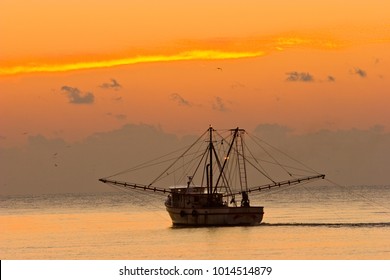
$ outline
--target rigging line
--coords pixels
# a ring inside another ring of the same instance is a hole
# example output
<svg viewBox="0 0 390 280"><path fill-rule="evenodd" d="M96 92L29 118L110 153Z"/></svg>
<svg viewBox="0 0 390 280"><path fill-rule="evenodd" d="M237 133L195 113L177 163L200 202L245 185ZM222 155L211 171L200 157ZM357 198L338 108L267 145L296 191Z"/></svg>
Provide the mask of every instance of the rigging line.
<svg viewBox="0 0 390 280"><path fill-rule="evenodd" d="M183 171L182 175L179 180L179 182L184 180L184 178L189 170L191 170L195 164L198 158L202 158L199 161L198 165L194 172L193 171L192 178L193 178L197 172L197 171L207 152L207 149L203 149L205 150L202 155L200 152L200 151L203 146L204 145L199 145L199 146L198 150L194 153L192 154L196 155L195 157L191 158L188 162L184 163L183 164Z"/></svg>
<svg viewBox="0 0 390 280"><path fill-rule="evenodd" d="M175 169L168 173L168 172L162 176L157 180L154 183L167 177L173 173L174 173L179 170L184 168L183 166L186 166L187 166L185 170L184 169L182 176L176 181L180 182L183 181L183 180L185 176L186 170L190 169L190 164L198 158L203 158L203 156L202 154L198 154L192 161L189 161L185 163L181 166L179 166Z"/></svg>
<svg viewBox="0 0 390 280"><path fill-rule="evenodd" d="M207 178L206 172L207 174L206 168L202 168L201 182L200 185L202 188L204 185L204 181L206 177L206 182L207 180L206 176ZM207 150L204 151L207 153ZM206 166L205 164L204 166Z"/></svg>
<svg viewBox="0 0 390 280"><path fill-rule="evenodd" d="M219 143L218 147L217 145L218 151L215 151L216 156L218 159L221 158L225 158L227 155L228 150L227 152L226 146L230 146L228 144L230 139L224 138L221 134L217 132L216 134L221 138L218 142L220 142ZM224 172L223 174L224 178L223 179L225 183L226 186L230 185L228 183L229 181L227 177L226 178L226 174L230 174L229 170L229 166L227 166L227 172ZM219 160L219 170L220 172L222 167ZM227 144L225 146L224 144L224 140ZM231 132L230 134L231 137ZM230 132L232 131L228 131ZM218 156L219 155L221 156Z"/></svg>
<svg viewBox="0 0 390 280"><path fill-rule="evenodd" d="M277 182L276 182L273 184L264 184L259 186L255 186L250 188L248 188L248 192L255 192L260 191L266 189L276 188L279 187L279 188L287 185L297 185L301 184L306 181L311 181L319 179L324 179L325 175L314 175L316 176L311 176L292 180Z"/></svg>
<svg viewBox="0 0 390 280"><path fill-rule="evenodd" d="M279 162L279 161L270 154L262 145L258 144L259 148L260 146L262 150L272 159L285 171L288 175L292 177L292 174L280 163ZM249 134L247 135L251 138L253 137ZM256 143L254 140L253 141Z"/></svg>
<svg viewBox="0 0 390 280"><path fill-rule="evenodd" d="M314 172L314 171L301 168L296 167L289 165L284 165L286 164L282 165L287 168L299 171L312 172L316 174L320 174L318 172ZM252 155L251 157L246 157L254 160L257 162L258 161L274 165L278 165L278 164L272 161L270 161L262 159L258 159ZM295 175L297 175L296 173Z"/></svg>
<svg viewBox="0 0 390 280"><path fill-rule="evenodd" d="M226 191L231 193L231 191L229 185L229 180L226 176L225 172L224 172L220 172L223 171L223 166L221 165L221 161L219 160L221 153L224 158L229 156L228 153L225 148L226 145L223 145L224 142L226 142L227 146L231 146L228 144L230 143L232 138L233 138L232 131L231 129L227 129L222 131L226 133L229 132L228 136L224 137L219 131L215 130L216 137L215 138L219 137L218 141L214 141L221 144L217 145L218 146L214 145L214 153L216 160L217 158L217 163L220 174L216 184L214 192L216 192L219 181L221 177L223 182L224 182ZM227 173L231 176L231 172L226 172ZM229 169L229 166L226 167ZM217 150L215 148L219 149Z"/></svg>
<svg viewBox="0 0 390 280"><path fill-rule="evenodd" d="M161 180L167 177L173 173L174 173L179 170L184 168L184 166L189 166L191 164L191 160L190 159L189 161L183 163L183 164L181 167L180 165L176 167L177 168L171 170L171 172L167 172L159 178L156 182ZM194 158L192 160L196 160L198 158L202 156L201 153ZM183 181L181 180L185 177L183 176L181 176L178 181ZM183 157L182 157L183 159L185 158ZM173 167L172 165L171 169ZM187 168L188 170L188 167Z"/></svg>
<svg viewBox="0 0 390 280"><path fill-rule="evenodd" d="M258 197L261 195L265 197L268 197L274 194L276 194L280 192L289 190L293 188L295 188L301 185L285 185L287 186L282 186L277 188L265 189L261 191L253 192L250 193L251 197ZM307 184L310 182L303 182L300 184Z"/></svg>
<svg viewBox="0 0 390 280"><path fill-rule="evenodd" d="M215 134L221 138L221 140L225 141L227 143L231 142L229 140L231 139L228 139L232 137L231 130L222 131L226 133L229 132L230 132L227 136L223 136L221 133L220 134L218 130L213 131L215 132Z"/></svg>
<svg viewBox="0 0 390 280"><path fill-rule="evenodd" d="M303 184L302 187L309 193L317 199L317 202L323 202L323 200L321 200L321 196L318 195L315 191L311 190L304 185L306 184ZM341 219L343 218L339 215L338 211L332 211L333 215L337 216L340 220ZM308 183L310 182L305 182ZM335 209L338 210L340 209Z"/></svg>
<svg viewBox="0 0 390 280"><path fill-rule="evenodd" d="M118 181L107 179L100 179L98 180L104 183L117 185L122 187L126 189L139 189L151 191L156 192L171 193L171 190L169 189L151 186L149 186L142 184L131 183L129 182Z"/></svg>
<svg viewBox="0 0 390 280"><path fill-rule="evenodd" d="M383 205L366 197L351 190L349 190L343 186L329 179L324 179L331 183L341 188L349 193L362 198L367 201L371 203L381 207L385 209L390 210L390 208ZM390 216L390 214L386 213L383 213L387 216Z"/></svg>
<svg viewBox="0 0 390 280"><path fill-rule="evenodd" d="M179 164L172 166L171 168L176 167L173 169L169 170L169 172L166 172L166 175L161 177L160 180L165 178L170 175L177 172L178 170L182 169L183 171L182 173L176 181L175 179L175 183L177 182L181 182L185 176L185 170L188 169L191 162L192 161L199 157L198 151L193 153L185 155L181 157L182 161L181 165ZM197 156L191 158L187 160L186 157L192 156L195 155Z"/></svg>
<svg viewBox="0 0 390 280"><path fill-rule="evenodd" d="M273 180L270 176L265 173L254 164L246 158L244 158L246 162L247 162L254 168L264 176L274 183L275 183L277 182ZM236 153L241 155L242 156L239 151L236 151Z"/></svg>
<svg viewBox="0 0 390 280"><path fill-rule="evenodd" d="M168 153L161 156L157 158L152 159L144 162L132 167L114 174L106 177L102 177L108 179L113 177L119 175L132 171L147 167L155 165L174 159L175 158L171 158L167 160L161 161L163 162L158 162L155 164L151 164L153 162L168 156L182 150L186 148L187 146L174 151ZM150 164L149 163L152 165L147 165L145 164Z"/></svg>
<svg viewBox="0 0 390 280"><path fill-rule="evenodd" d="M208 133L208 130L206 130L193 144L189 146L189 148L184 151L181 156L177 158L174 162L165 169L157 178L152 181L149 185L150 186L155 182L162 176L181 158L196 144Z"/></svg>
<svg viewBox="0 0 390 280"><path fill-rule="evenodd" d="M119 191L128 195L133 199L137 200L139 202L144 202L144 199L137 197L131 194L133 193L137 193L143 195L145 195L145 191L144 190L130 189L132 190L113 184L109 184L110 186ZM161 208L160 203L158 207L157 204L153 207L162 209ZM161 193L157 193L162 197L163 197Z"/></svg>
<svg viewBox="0 0 390 280"><path fill-rule="evenodd" d="M131 188L126 188L123 186L117 185L110 183L106 183L110 186L116 189L116 190L120 190L120 191L125 193L133 198L136 198L130 194L136 192L134 193L144 194L145 192L145 190L135 189ZM160 196L164 197L167 195L159 192L155 192L155 194L162 195ZM137 198L138 201L142 201L143 203L143 200Z"/></svg>
<svg viewBox="0 0 390 280"><path fill-rule="evenodd" d="M306 185L312 182L309 181L308 181L295 185L288 186L276 189L272 189L266 192L265 196L268 197L274 194L277 194L283 191L285 191L298 187L302 187L306 190L307 190L313 195L314 192L313 191L309 191L307 187L304 185ZM251 196L255 196L259 194L264 194L264 192L258 192L256 193L252 193ZM337 216L337 217L341 219L342 217L336 212L332 213ZM317 201L320 201L316 195L314 195L317 199Z"/></svg>
<svg viewBox="0 0 390 280"><path fill-rule="evenodd" d="M235 171L239 170L238 163L236 159L237 156L236 153L229 153L232 155L227 159L228 163L226 167L227 169L225 173L224 174L226 182L227 187L225 188L227 189L226 193L232 194L232 190L229 186L238 186L239 182L238 181L238 172ZM223 149L223 155L226 156L228 151L229 146L228 148L229 145L225 145ZM225 140L227 144L233 136L231 130L229 130L229 139ZM236 205L235 201L233 205Z"/></svg>
<svg viewBox="0 0 390 280"><path fill-rule="evenodd" d="M218 192L217 191L217 189L220 178L222 178L223 183L225 184L225 188L226 190L231 192L230 189L229 183L226 177L223 166L222 167L221 162L217 153L215 149L214 148L214 152L216 160L220 174L214 189L214 193Z"/></svg>
<svg viewBox="0 0 390 280"><path fill-rule="evenodd" d="M112 184L108 184L111 186L127 195L131 196L132 199L136 199L139 202L144 202L144 200L133 195L131 195L129 190L122 188L119 186ZM157 203L150 203L150 200L149 203L145 206L151 210L162 210L162 208L160 204L157 205ZM167 221L169 221L169 220L166 215L162 215L162 214L157 212L156 214L162 218ZM144 195L143 191L133 189L135 190L131 190L132 194L134 192ZM154 207L149 207L149 205L151 205ZM155 205L152 205L153 204Z"/></svg>
<svg viewBox="0 0 390 280"><path fill-rule="evenodd" d="M263 195L268 196L279 193L280 192L289 190L293 188L300 187L305 185L311 183L311 181L307 181L297 184L281 186L277 188L266 189L263 191L251 192L251 196ZM264 191L267 192L264 195Z"/></svg>
<svg viewBox="0 0 390 280"><path fill-rule="evenodd" d="M310 167L306 165L302 162L297 160L281 150L272 145L265 141L254 135L252 136L250 133L250 137L258 140L259 141L264 143L282 154L294 161L300 164L306 168L318 174L320 174L319 172ZM255 140L254 142L256 143ZM259 143L258 145L260 146Z"/></svg>
<svg viewBox="0 0 390 280"><path fill-rule="evenodd" d="M108 179L115 176L129 172L131 172L146 168L153 166L154 166L168 162L169 162L176 159L178 157L174 157L161 161L157 162L146 165L144 162L142 166L139 165L125 171L120 172L120 173L115 174L108 177L104 177L102 178ZM198 152L193 152L195 153L190 153L184 156L183 155L183 159L187 156L191 156L197 153Z"/></svg>
<svg viewBox="0 0 390 280"><path fill-rule="evenodd" d="M103 177L107 179L108 179L112 177L126 173L135 171L146 168L154 166L168 162L169 162L177 158L175 156L174 158L170 158L163 161L155 162L157 163L151 163L147 165L139 166L134 167L130 169L128 169L119 173L112 175L108 177Z"/></svg>
<svg viewBox="0 0 390 280"><path fill-rule="evenodd" d="M239 187L241 194L243 190L242 188L241 179L242 181L240 171L236 171L240 169L239 157L239 153L238 153L236 148L234 148L233 158L232 159L230 167L231 167L230 172L232 182L234 182L234 185L239 186L241 186ZM237 186L234 191L238 191L238 190ZM248 184L246 187L246 192L248 189ZM233 195L233 190L229 193ZM247 162L246 158L245 161Z"/></svg>
<svg viewBox="0 0 390 280"><path fill-rule="evenodd" d="M263 171L266 174L270 177L270 176L259 162L258 159L256 159L246 143L245 142L245 146L248 152L250 153L251 157L252 158L253 158L258 165ZM270 163L275 164L274 162L270 162Z"/></svg>
<svg viewBox="0 0 390 280"><path fill-rule="evenodd" d="M271 182L276 183L276 181L275 181L267 174L260 169L254 164L246 158L245 157L245 161L248 163L255 169L259 172L265 177L271 181ZM240 153L236 151L238 154Z"/></svg>
<svg viewBox="0 0 390 280"><path fill-rule="evenodd" d="M217 186L221 178L229 157L232 149L234 149L233 146L234 142L235 142L239 132L238 128L237 127L234 131L234 135L232 137L230 145L229 143L229 148L225 158L223 162L223 164L221 168L219 176L217 180L216 185ZM216 189L213 191L216 192ZM218 159L217 155L216 158ZM214 151L215 153L215 150Z"/></svg>
<svg viewBox="0 0 390 280"><path fill-rule="evenodd" d="M206 149L203 154L192 176L193 177L194 177L198 170L200 166L203 161L203 160L208 152L207 149ZM202 179L203 181L203 178ZM192 179L191 180L192 182Z"/></svg>

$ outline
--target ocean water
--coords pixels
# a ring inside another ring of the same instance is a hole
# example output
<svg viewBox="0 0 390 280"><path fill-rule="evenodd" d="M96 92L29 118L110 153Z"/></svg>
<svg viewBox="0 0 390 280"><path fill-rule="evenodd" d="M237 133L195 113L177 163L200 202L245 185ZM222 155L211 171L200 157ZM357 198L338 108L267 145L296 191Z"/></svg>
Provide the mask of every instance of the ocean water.
<svg viewBox="0 0 390 280"><path fill-rule="evenodd" d="M95 260L179 260L255 260L259 259L272 260L310 260L390 259L390 186L359 186L347 187L333 186L329 187L319 186L313 187L301 186L289 189L266 192L251 196L251 204L264 206L265 213L263 221L259 226L245 227L172 228L171 221L163 205L166 197L144 191L124 192L113 190L112 192L92 194L69 194L26 196L0 196L0 258L4 260L37 259L76 260L80 259Z"/></svg>

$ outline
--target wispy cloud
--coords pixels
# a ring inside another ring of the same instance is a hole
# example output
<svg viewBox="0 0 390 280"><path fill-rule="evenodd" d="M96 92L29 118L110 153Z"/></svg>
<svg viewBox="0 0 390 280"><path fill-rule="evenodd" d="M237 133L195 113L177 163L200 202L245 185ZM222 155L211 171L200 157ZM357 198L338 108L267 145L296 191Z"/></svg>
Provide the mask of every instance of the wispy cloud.
<svg viewBox="0 0 390 280"><path fill-rule="evenodd" d="M366 71L365 71L360 68L356 67L351 71L353 75L354 74L355 74L363 78L365 78L367 75Z"/></svg>
<svg viewBox="0 0 390 280"><path fill-rule="evenodd" d="M236 89L245 88L245 85L239 82L234 82L231 86L232 89Z"/></svg>
<svg viewBox="0 0 390 280"><path fill-rule="evenodd" d="M107 116L113 117L118 120L124 120L128 117L124 114L114 114L110 112L106 114L108 115Z"/></svg>
<svg viewBox="0 0 390 280"><path fill-rule="evenodd" d="M221 97L217 96L216 96L212 105L212 109L217 111L224 112L230 111L229 110L226 105L224 101Z"/></svg>
<svg viewBox="0 0 390 280"><path fill-rule="evenodd" d="M113 98L114 101L118 102L122 102L123 100L124 99L120 96L118 97Z"/></svg>
<svg viewBox="0 0 390 280"><path fill-rule="evenodd" d="M107 89L111 89L118 90L122 88L122 85L118 83L116 79L111 79L111 82L109 83L104 83L99 86L100 88Z"/></svg>
<svg viewBox="0 0 390 280"><path fill-rule="evenodd" d="M292 72L287 72L286 75L288 76L286 80L289 81L298 82L310 82L314 81L314 77L309 73L305 72L300 72L294 71Z"/></svg>
<svg viewBox="0 0 390 280"><path fill-rule="evenodd" d="M94 101L94 97L93 93L89 92L83 93L77 88L68 86L64 86L60 89L65 92L66 92L70 103L75 104L92 104Z"/></svg>
<svg viewBox="0 0 390 280"><path fill-rule="evenodd" d="M179 105L184 106L192 107L192 103L185 99L180 95L177 93L172 93L171 96L171 100L176 101Z"/></svg>

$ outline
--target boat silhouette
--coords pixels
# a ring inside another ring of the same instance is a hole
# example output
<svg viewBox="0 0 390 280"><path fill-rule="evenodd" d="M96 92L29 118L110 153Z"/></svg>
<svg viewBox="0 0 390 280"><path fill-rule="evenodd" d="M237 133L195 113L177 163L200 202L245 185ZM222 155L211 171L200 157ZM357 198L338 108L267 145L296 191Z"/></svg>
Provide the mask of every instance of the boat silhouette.
<svg viewBox="0 0 390 280"><path fill-rule="evenodd" d="M190 226L194 227L209 226L251 226L260 224L263 219L264 211L264 206L252 206L249 197L250 193L278 188L297 185L325 178L325 175L310 169L311 174L304 176L294 174L277 160L271 156L273 160L272 164L281 168L288 175L286 180L274 180L246 145L244 139L247 133L244 129L238 128L224 130L224 135L210 126L198 139L176 158L150 183L146 184L132 183L127 181L115 180L111 176L99 179L102 183L110 184L128 190L142 190L167 194L165 206L174 226ZM256 185L257 179L253 182L248 180L248 171L249 167L269 182ZM157 184L164 178L177 173L181 171L181 177L176 175L174 185L165 187Z"/></svg>

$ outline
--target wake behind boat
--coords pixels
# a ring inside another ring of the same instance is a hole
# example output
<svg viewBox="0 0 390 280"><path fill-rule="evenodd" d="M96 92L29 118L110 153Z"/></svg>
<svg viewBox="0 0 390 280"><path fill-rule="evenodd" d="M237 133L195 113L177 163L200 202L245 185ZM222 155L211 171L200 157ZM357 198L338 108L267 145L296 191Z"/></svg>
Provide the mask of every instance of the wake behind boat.
<svg viewBox="0 0 390 280"><path fill-rule="evenodd" d="M128 190L143 190L158 193L168 194L165 204L166 209L170 216L174 226L251 226L260 224L263 218L264 212L264 206L250 206L249 193L287 186L292 186L326 178L325 175L318 173L311 169L309 171L311 175L303 176L295 174L290 170L302 172L306 170L289 166L284 166L262 147L261 154L266 155L273 160L259 160L249 149L243 138L248 133L244 130L239 128L231 129L220 132L210 127L198 139L176 158L166 160L161 157L155 162L149 162L135 168L148 167L161 163L172 162L150 184L140 184L117 180L113 180L112 176L99 179L99 181ZM271 177L271 172L280 175L273 170L265 170L266 164L278 167L287 175L289 179L276 181ZM251 182L248 177L248 171L253 174L255 170L257 174ZM171 179L174 186L164 187L156 183L167 184ZM265 178L269 183L258 184L260 177ZM240 201L235 201L238 196Z"/></svg>

